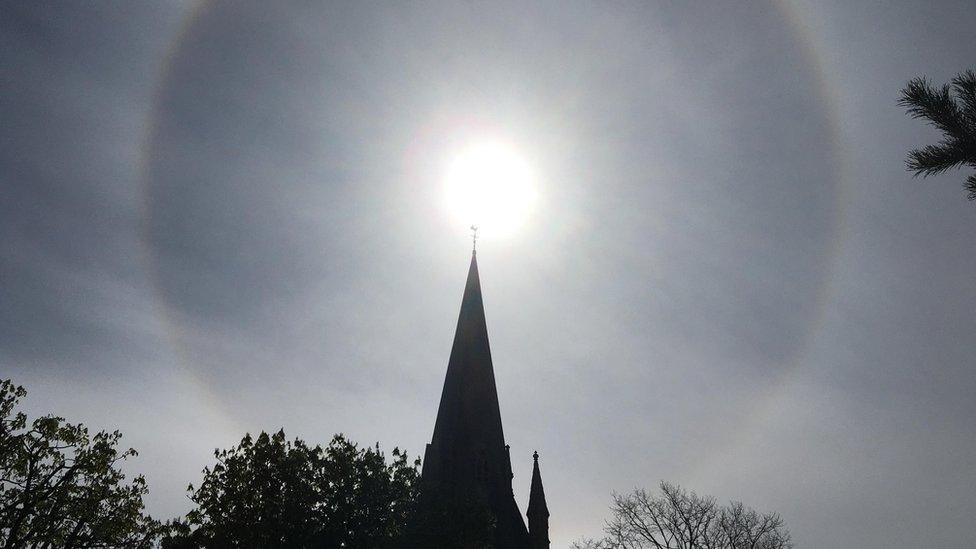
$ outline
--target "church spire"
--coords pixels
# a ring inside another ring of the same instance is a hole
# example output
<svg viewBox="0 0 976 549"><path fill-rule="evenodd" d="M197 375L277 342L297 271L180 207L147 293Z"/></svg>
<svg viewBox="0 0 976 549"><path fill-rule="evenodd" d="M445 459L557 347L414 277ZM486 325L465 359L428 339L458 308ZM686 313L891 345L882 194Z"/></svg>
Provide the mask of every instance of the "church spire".
<svg viewBox="0 0 976 549"><path fill-rule="evenodd" d="M526 514L529 522L530 549L549 549L550 545L548 534L549 525L548 520L550 515L547 506L539 466L539 453L534 451L533 456L534 461L529 500Z"/></svg>
<svg viewBox="0 0 976 549"><path fill-rule="evenodd" d="M465 444L469 439L500 448L505 446L481 290L477 258L473 250L466 282L453 344L439 406L432 442L448 445Z"/></svg>
<svg viewBox="0 0 976 549"><path fill-rule="evenodd" d="M476 254L473 250L456 329L432 438L426 449L423 464L421 489L427 504L433 505L435 500L475 505L486 508L494 519L494 548L523 549L528 545L528 532L514 499L512 488L513 475L508 447L505 443L489 343Z"/></svg>

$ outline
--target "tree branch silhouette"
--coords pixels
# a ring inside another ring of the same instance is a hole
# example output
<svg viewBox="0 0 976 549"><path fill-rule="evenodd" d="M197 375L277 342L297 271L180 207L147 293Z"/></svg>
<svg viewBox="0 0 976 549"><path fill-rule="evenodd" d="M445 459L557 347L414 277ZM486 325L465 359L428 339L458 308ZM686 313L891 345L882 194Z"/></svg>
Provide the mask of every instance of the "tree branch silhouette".
<svg viewBox="0 0 976 549"><path fill-rule="evenodd" d="M918 77L910 81L902 91L898 104L903 107L912 118L926 120L943 133L943 139L938 143L909 151L906 162L907 169L917 176L925 177L943 173L949 169L967 166L976 168L976 72L968 70L957 75L950 83L936 88L924 77ZM976 174L967 177L966 187L969 200L976 200Z"/></svg>

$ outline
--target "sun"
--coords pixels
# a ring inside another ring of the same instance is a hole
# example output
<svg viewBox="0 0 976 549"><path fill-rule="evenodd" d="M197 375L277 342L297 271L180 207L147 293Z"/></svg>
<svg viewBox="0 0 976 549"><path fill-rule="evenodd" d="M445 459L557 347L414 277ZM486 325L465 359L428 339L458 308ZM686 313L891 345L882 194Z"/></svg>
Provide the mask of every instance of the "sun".
<svg viewBox="0 0 976 549"><path fill-rule="evenodd" d="M524 224L534 207L537 198L534 177L529 165L515 149L501 142L484 142L471 145L461 151L446 168L446 204L449 211L462 226L476 225L479 229L479 236L490 238L499 238L511 236Z"/></svg>

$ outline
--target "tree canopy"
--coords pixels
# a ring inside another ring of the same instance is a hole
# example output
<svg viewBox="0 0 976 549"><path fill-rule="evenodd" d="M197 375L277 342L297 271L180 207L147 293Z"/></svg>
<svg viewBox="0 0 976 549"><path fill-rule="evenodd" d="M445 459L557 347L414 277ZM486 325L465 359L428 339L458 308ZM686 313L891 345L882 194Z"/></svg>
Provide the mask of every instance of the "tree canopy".
<svg viewBox="0 0 976 549"><path fill-rule="evenodd" d="M906 163L908 170L924 177L945 172L950 169L965 166L976 168L976 72L969 70L959 74L948 84L936 88L924 77L915 78L902 90L899 102L913 118L926 120L944 134L940 143L909 151ZM969 200L976 200L976 173L967 178L966 186Z"/></svg>
<svg viewBox="0 0 976 549"><path fill-rule="evenodd" d="M415 506L419 487L419 459L410 463L406 453L395 448L389 461L378 446L362 448L338 434L326 447L312 446L299 439L287 441L283 430L273 434L246 435L236 447L215 451L216 464L203 470L202 483L187 488L194 507L185 517L163 525L144 512L143 498L149 491L142 475L127 481L119 464L137 453L134 449L118 449L121 433L104 431L91 435L83 425L67 423L62 417L47 415L30 421L17 407L27 391L5 379L0 388L0 548L81 548L108 547L147 548L161 545L168 548L263 547L383 548L401 540Z"/></svg>
<svg viewBox="0 0 976 549"><path fill-rule="evenodd" d="M362 447L337 434L326 447L309 445L300 439L287 440L284 431L246 435L236 447L215 451L216 464L203 469L203 481L186 489L194 506L183 518L162 525L144 512L143 498L149 491L142 475L127 482L119 464L137 452L117 449L121 433L103 431L91 436L83 425L68 424L62 417L47 415L31 421L16 408L27 391L5 380L0 387L0 548L81 548L107 547L185 549L237 547L339 548L364 549L438 547L446 549L490 547L495 521L479 498L445 499L435 491L420 494L419 458L411 462L406 453L394 447L389 462L378 446ZM614 495L603 539L577 541L575 549L791 549L793 545L782 518L776 513L761 514L737 502L722 507L712 498L685 491L675 484L662 483L657 494L638 489L627 495ZM428 505L416 505L423 496Z"/></svg>
<svg viewBox="0 0 976 549"><path fill-rule="evenodd" d="M0 380L0 518L0 544L5 548L37 547L41 548L150 547L160 532L160 524L144 513L143 497L148 491L144 477L138 476L128 483L118 464L137 453L132 449L118 450L121 433L100 431L92 437L84 426L66 423L63 418L49 415L29 421L25 413L15 410L27 391L8 380Z"/></svg>
<svg viewBox="0 0 976 549"><path fill-rule="evenodd" d="M789 533L782 518L777 513L761 514L736 501L726 506L719 505L713 498L686 491L674 484L661 482L659 494L650 493L640 488L627 495L614 494L610 516L605 525L605 537L599 540L585 539L574 543L574 549L789 549L793 547Z"/></svg>
<svg viewBox="0 0 976 549"><path fill-rule="evenodd" d="M176 521L163 541L165 548L208 547L334 547L370 549L391 546L401 535L417 495L419 459L410 464L406 453L394 448L389 464L378 446L361 448L337 434L326 447L311 446L299 439L287 441L283 430L270 435L263 432L254 438L247 434L234 448L215 451L216 465L204 469L200 487L188 486L189 496L195 506L183 520Z"/></svg>

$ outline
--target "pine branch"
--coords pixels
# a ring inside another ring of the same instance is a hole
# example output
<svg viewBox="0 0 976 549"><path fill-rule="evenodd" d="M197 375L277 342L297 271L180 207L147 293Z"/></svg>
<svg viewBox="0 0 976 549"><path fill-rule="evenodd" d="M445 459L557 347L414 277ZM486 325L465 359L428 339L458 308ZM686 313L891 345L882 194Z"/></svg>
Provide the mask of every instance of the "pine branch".
<svg viewBox="0 0 976 549"><path fill-rule="evenodd" d="M906 108L909 115L916 119L926 119L932 124L945 133L958 139L966 139L964 128L960 123L961 117L961 111L956 101L952 98L950 85L946 84L938 89L933 88L925 77L918 77L909 82L907 86L902 90L902 98L898 101L899 105Z"/></svg>
<svg viewBox="0 0 976 549"><path fill-rule="evenodd" d="M907 154L906 165L908 170L924 177L942 173L950 169L965 166L976 168L976 72L968 70L958 74L950 83L936 88L924 77L915 78L901 91L902 95L898 102L914 119L924 119L944 133L943 139L940 143L912 150ZM966 187L969 200L976 200L976 174L967 179Z"/></svg>
<svg viewBox="0 0 976 549"><path fill-rule="evenodd" d="M970 137L976 137L972 134L976 133L976 73L972 70L968 70L954 77L952 84L953 88L963 106L963 112L967 120L970 127Z"/></svg>
<svg viewBox="0 0 976 549"><path fill-rule="evenodd" d="M942 173L954 167L958 167L968 162L969 158L965 147L957 140L948 140L936 145L928 145L923 148L911 150L906 161L907 169L913 172L915 176L921 175L925 177Z"/></svg>

